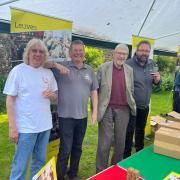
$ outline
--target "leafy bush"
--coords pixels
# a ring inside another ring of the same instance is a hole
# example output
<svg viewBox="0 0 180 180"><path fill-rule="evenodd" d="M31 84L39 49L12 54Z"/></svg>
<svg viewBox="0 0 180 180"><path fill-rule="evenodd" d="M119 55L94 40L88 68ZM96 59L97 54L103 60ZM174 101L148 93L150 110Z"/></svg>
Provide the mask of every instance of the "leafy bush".
<svg viewBox="0 0 180 180"><path fill-rule="evenodd" d="M104 55L103 51L97 48L90 47L86 47L85 49L86 53L85 59L85 63L89 65L96 71L99 65L103 63L104 63Z"/></svg>
<svg viewBox="0 0 180 180"><path fill-rule="evenodd" d="M156 62L158 66L160 74L161 74L161 84L158 86L154 86L153 88L153 92L166 91L171 91L173 88L174 81L174 77L176 62L176 57L160 56L156 55L155 54L154 59Z"/></svg>
<svg viewBox="0 0 180 180"><path fill-rule="evenodd" d="M161 84L162 91L171 91L173 89L174 81L174 74L170 74L164 73L162 76L162 86Z"/></svg>
<svg viewBox="0 0 180 180"><path fill-rule="evenodd" d="M153 88L153 92L166 91L171 91L173 89L174 79L174 74L172 73L162 73L161 76L161 84L157 86L154 86Z"/></svg>
<svg viewBox="0 0 180 180"><path fill-rule="evenodd" d="M170 73L174 73L175 68L176 64L176 57L160 56L156 55L155 54L154 59L156 62L158 66L160 72Z"/></svg>

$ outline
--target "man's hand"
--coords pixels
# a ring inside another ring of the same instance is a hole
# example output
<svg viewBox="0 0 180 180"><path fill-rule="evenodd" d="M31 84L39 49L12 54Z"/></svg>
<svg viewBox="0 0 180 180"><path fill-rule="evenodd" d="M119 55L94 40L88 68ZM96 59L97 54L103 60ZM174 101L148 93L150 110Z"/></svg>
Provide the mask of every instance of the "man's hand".
<svg viewBox="0 0 180 180"><path fill-rule="evenodd" d="M60 64L56 63L55 63L54 67L58 70L59 70L61 74L68 75L70 74L70 70L64 66Z"/></svg>
<svg viewBox="0 0 180 180"><path fill-rule="evenodd" d="M96 123L97 119L97 113L92 113L91 120L91 125L94 125Z"/></svg>
<svg viewBox="0 0 180 180"><path fill-rule="evenodd" d="M12 125L14 126L9 127L9 137L10 141L17 144L18 142L19 135L18 130L16 126L17 125Z"/></svg>
<svg viewBox="0 0 180 180"><path fill-rule="evenodd" d="M60 71L60 73L65 75L69 75L70 71L69 69L64 66L60 64L48 61L49 62L47 62L42 66L45 68L55 68Z"/></svg>
<svg viewBox="0 0 180 180"><path fill-rule="evenodd" d="M157 72L153 75L154 83L157 84L158 84L160 80L160 74L161 73Z"/></svg>
<svg viewBox="0 0 180 180"><path fill-rule="evenodd" d="M42 96L51 100L56 100L57 96L57 93L51 90L46 90L42 92Z"/></svg>

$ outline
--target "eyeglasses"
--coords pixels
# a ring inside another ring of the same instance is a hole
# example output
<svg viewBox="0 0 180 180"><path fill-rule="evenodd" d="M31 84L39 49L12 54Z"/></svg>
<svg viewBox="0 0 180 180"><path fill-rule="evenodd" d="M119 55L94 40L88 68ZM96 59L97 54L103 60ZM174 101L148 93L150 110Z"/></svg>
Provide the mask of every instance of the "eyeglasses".
<svg viewBox="0 0 180 180"><path fill-rule="evenodd" d="M38 53L39 51L39 54L44 54L44 50L35 49L31 49L32 53Z"/></svg>
<svg viewBox="0 0 180 180"><path fill-rule="evenodd" d="M125 56L129 55L126 53L118 52L114 52L119 55Z"/></svg>

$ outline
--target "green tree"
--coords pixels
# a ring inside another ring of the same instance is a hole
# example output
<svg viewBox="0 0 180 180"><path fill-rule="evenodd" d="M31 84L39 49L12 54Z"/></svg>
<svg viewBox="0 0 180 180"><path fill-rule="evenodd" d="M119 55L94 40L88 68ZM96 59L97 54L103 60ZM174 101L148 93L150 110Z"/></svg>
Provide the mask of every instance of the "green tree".
<svg viewBox="0 0 180 180"><path fill-rule="evenodd" d="M99 65L103 63L104 63L104 55L103 50L96 48L90 47L86 47L85 50L86 54L85 59L85 63L89 65L96 71Z"/></svg>

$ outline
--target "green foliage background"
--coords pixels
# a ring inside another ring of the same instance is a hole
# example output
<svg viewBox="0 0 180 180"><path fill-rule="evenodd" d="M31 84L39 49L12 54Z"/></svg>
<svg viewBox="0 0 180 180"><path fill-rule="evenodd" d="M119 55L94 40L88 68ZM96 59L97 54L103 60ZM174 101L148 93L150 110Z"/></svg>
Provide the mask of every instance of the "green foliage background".
<svg viewBox="0 0 180 180"><path fill-rule="evenodd" d="M158 66L160 74L161 74L161 83L160 85L153 88L154 93L155 92L162 91L169 91L173 90L174 78L176 62L176 57L160 56L156 55L155 54L154 59L156 62Z"/></svg>
<svg viewBox="0 0 180 180"><path fill-rule="evenodd" d="M86 51L85 62L86 63L92 67L95 71L97 71L98 66L103 63L104 63L105 59L104 60L104 55L103 50L91 47L86 47L85 50Z"/></svg>

